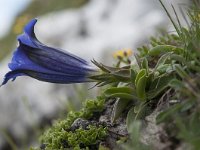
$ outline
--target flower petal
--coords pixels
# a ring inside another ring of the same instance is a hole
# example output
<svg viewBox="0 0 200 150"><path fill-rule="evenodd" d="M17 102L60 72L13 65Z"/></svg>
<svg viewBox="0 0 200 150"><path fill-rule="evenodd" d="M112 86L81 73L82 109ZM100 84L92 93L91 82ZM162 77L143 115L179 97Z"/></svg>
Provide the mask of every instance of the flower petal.
<svg viewBox="0 0 200 150"><path fill-rule="evenodd" d="M6 74L2 83L2 85L6 84L11 78L13 81L17 78L15 77L22 76L29 76L41 81L49 82L54 83L66 84L73 83L80 83L90 81L83 76L82 75L78 76L69 75L57 74L52 74L40 72L29 70L13 70L15 71L11 71Z"/></svg>
<svg viewBox="0 0 200 150"><path fill-rule="evenodd" d="M20 45L14 53L13 56L11 63L8 64L10 65L8 65L11 70L19 70L21 69L30 70L44 72L54 73L58 73L51 70L45 69L47 68L42 67L35 63L30 60L21 48L21 47Z"/></svg>
<svg viewBox="0 0 200 150"><path fill-rule="evenodd" d="M79 59L70 54L65 53L61 51L57 51L56 49L52 48L48 48L48 50L44 48L42 49L36 49L25 46L23 46L23 50L24 50L26 54L29 58L31 60L35 63L39 65L54 71L58 71L62 73L67 73L80 74L84 74L89 71L90 71L94 70L86 63L88 62L82 62L81 59Z"/></svg>
<svg viewBox="0 0 200 150"><path fill-rule="evenodd" d="M13 80L18 76L22 76L26 75L42 81L50 82L55 83L66 83L64 84L73 83L78 83L85 82L89 81L87 77L96 70L89 65L87 61L67 52L55 48L49 47L41 43L36 37L34 31L34 27L37 21L35 18L26 25L24 29L24 33L18 37L19 45L13 55L12 62L8 65L11 71L6 74L2 85L7 83L8 80L13 79Z"/></svg>
<svg viewBox="0 0 200 150"><path fill-rule="evenodd" d="M4 77L4 79L1 85L1 86L6 84L11 78L13 82L16 78L16 77L20 76L24 76L25 74L19 71L11 71L7 73L6 74Z"/></svg>

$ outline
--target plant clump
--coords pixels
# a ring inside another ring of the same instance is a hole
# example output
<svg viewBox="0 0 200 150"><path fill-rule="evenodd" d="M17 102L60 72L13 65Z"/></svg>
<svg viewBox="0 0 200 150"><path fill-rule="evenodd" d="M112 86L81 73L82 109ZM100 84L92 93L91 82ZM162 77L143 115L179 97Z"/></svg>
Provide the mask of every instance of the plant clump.
<svg viewBox="0 0 200 150"><path fill-rule="evenodd" d="M176 33L170 34L167 33L158 38L154 37L150 39L150 44L138 48L138 54L130 56L120 51L120 57L115 57L117 61L115 65L111 67L100 63L93 60L93 63L101 70L101 74L91 76L89 77L97 82L96 86L106 86L102 93L101 97L95 101L91 100L87 101L84 107L78 112L69 112L67 118L57 123L42 135L41 140L45 148L50 149L62 149L70 147L78 149L82 148L91 149L101 149L98 147L91 147L111 134L115 135L119 135L119 131L111 130L117 126L116 122L123 117L128 133L125 138L119 138L120 136L114 139L116 148L130 149L134 147L135 150L156 149L187 149L196 150L200 149L200 132L199 128L200 122L200 35L200 21L199 17L200 11L200 2L195 0L195 4L188 8L188 18L190 22L186 28L182 26L177 15L177 24L172 18L161 1L160 1L175 28ZM146 118L154 114L155 126L161 128L161 133L157 133L159 136L157 143L141 140L141 135L148 124L153 123L153 119L149 121ZM97 119L107 111L112 113L103 118L111 119L103 124ZM114 140L106 140L107 145ZM113 103L104 103L111 100ZM99 117L94 117L97 112ZM176 12L173 6L175 14ZM109 107L105 106L109 104Z"/></svg>
<svg viewBox="0 0 200 150"><path fill-rule="evenodd" d="M100 139L101 140L105 138L107 134L107 128L102 125L98 124L94 122L87 121L87 119L89 119L96 113L103 111L104 106L104 102L103 98L98 100L87 100L84 104L83 108L80 111L76 112L69 112L65 120L58 121L41 136L40 140L42 144L41 145L40 149L46 149L44 150L53 149L63 149L67 148L72 147L75 149L85 148L87 149L92 146L99 143ZM77 120L80 120L77 126Z"/></svg>

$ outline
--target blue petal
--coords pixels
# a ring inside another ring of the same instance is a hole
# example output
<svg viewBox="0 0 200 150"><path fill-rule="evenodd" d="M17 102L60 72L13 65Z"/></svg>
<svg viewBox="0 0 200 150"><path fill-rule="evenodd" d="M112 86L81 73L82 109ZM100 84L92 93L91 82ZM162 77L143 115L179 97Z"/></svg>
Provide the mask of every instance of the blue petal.
<svg viewBox="0 0 200 150"><path fill-rule="evenodd" d="M13 82L16 78L16 77L21 76L27 75L19 71L11 71L7 73L6 74L4 77L4 79L1 85L1 86L7 83L8 81L8 80L12 79Z"/></svg>
<svg viewBox="0 0 200 150"><path fill-rule="evenodd" d="M66 84L73 83L80 83L90 81L83 76L64 75L58 74L51 74L40 72L29 70L13 70L15 71L11 71L6 74L3 81L2 85L6 84L10 79L15 80L16 77L21 76L26 76L26 75L34 78L38 80L43 81L54 83Z"/></svg>
<svg viewBox="0 0 200 150"><path fill-rule="evenodd" d="M75 57L73 57L73 55L65 53L61 51L57 51L56 49L52 48L44 49L46 48L40 49L36 49L25 46L23 46L23 49L28 57L34 62L42 66L51 70L57 71L63 73L83 74L84 74L89 71L92 71L92 68L86 63L88 62L83 62L82 59Z"/></svg>
<svg viewBox="0 0 200 150"><path fill-rule="evenodd" d="M37 21L37 19L33 19L30 21L29 22L24 28L24 31L28 36L32 38L36 38L34 31L34 27Z"/></svg>
<svg viewBox="0 0 200 150"><path fill-rule="evenodd" d="M63 51L59 49L60 50L46 46L40 42L39 42L35 36L34 29L34 25L35 25L37 21L36 19L32 19L26 26L24 30L25 32L23 35L18 37L18 41L19 40L21 45L24 46L23 50L26 50L28 56L30 56L30 59L41 65L50 69L52 69L56 71L62 71L66 73L67 72L74 71L78 73L83 73L88 70L88 71L92 69L91 68L86 61L74 55ZM54 66L58 64L60 65L58 66Z"/></svg>
<svg viewBox="0 0 200 150"><path fill-rule="evenodd" d="M37 42L39 45L39 43L41 44L37 39L34 32L34 27L37 21L36 19L32 19L25 27L24 30L24 34L19 35L17 39L18 39L18 41L29 46L37 48Z"/></svg>
<svg viewBox="0 0 200 150"><path fill-rule="evenodd" d="M34 31L34 27L37 21L36 19L33 19L25 26L23 35L18 36L19 46L14 53L11 63L8 65L11 71L6 74L2 85L7 83L7 81L11 79L15 79L17 76L21 76L26 75L35 78L39 80L44 81L55 83L75 83L86 82L89 80L85 78L91 73L95 71L86 61L72 54L62 51L62 50L49 47L41 43L36 37Z"/></svg>
<svg viewBox="0 0 200 150"><path fill-rule="evenodd" d="M10 65L8 65L11 70L18 70L22 69L31 70L43 72L53 73L57 73L53 71L45 68L31 61L24 52L21 48L21 47L20 45L14 53L13 56L11 63L8 64Z"/></svg>

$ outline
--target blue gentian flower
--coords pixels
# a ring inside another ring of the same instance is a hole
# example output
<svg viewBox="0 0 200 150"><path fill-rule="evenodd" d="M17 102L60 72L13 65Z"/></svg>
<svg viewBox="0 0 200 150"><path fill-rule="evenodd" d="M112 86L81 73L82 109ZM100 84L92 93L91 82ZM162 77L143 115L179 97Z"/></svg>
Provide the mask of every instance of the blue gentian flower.
<svg viewBox="0 0 200 150"><path fill-rule="evenodd" d="M54 83L60 83L64 84L75 83L80 83L89 81L88 76L94 73L96 70L90 66L88 62L74 55L55 48L49 47L41 43L36 37L34 31L34 26L38 20L33 19L24 27L24 33L18 36L19 45L13 55L12 61L8 65L11 71L6 74L3 81L2 85L6 84L8 80L13 79L14 81L16 77L21 76L29 76L36 79L43 81Z"/></svg>

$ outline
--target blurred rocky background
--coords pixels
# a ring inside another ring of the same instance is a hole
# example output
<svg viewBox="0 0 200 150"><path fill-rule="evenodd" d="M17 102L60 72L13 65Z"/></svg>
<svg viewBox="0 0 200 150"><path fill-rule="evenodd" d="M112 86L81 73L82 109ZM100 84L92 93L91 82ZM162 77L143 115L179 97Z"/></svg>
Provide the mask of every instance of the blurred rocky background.
<svg viewBox="0 0 200 150"><path fill-rule="evenodd" d="M7 66L16 47L17 43L16 36L22 33L24 25L32 18L38 18L35 30L38 39L49 46L58 47L77 55L89 61L93 58L105 64L112 64L113 59L112 56L113 52L120 49L129 48L136 52L136 48L148 40L149 37L158 33L158 30L163 31L171 26L168 19L157 0L66 0L61 0L57 1L53 0L2 0L0 3L0 43L0 76L2 81L5 73L9 70ZM64 117L68 110L79 109L84 98L92 98L99 93L97 88L87 90L94 85L88 84L65 85L45 83L27 77L18 77L15 82L10 82L6 85L0 88L0 149L27 149L31 145L37 144L37 139L39 134L46 126L51 124L53 119ZM182 0L180 6L178 1L173 2L179 11L183 1ZM167 5L169 5L171 1L167 1Z"/></svg>

